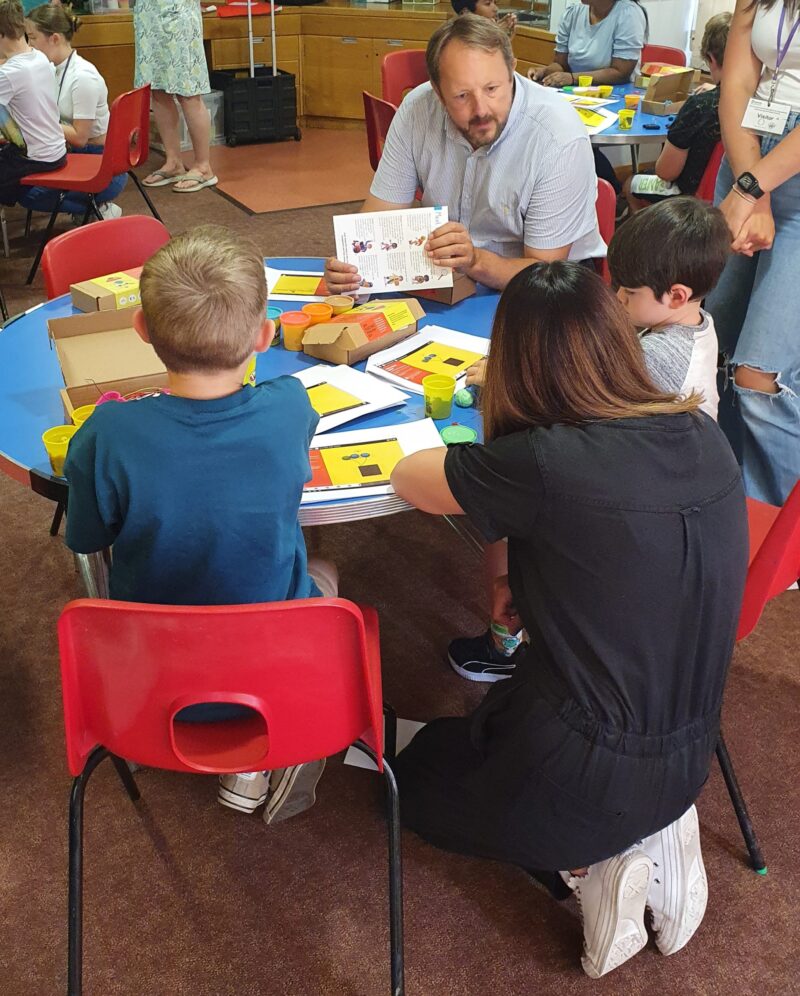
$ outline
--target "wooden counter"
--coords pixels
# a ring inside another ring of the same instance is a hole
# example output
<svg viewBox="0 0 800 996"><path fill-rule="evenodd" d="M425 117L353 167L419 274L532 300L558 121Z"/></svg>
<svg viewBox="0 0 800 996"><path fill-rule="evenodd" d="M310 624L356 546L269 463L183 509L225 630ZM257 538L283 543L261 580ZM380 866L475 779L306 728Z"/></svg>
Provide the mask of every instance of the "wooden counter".
<svg viewBox="0 0 800 996"><path fill-rule="evenodd" d="M424 48L437 25L453 14L450 2L426 5L395 2L369 6L356 0L327 0L324 4L301 7L287 7L275 16L278 66L297 77L298 109L304 123L356 128L363 119L362 90L381 94L380 65L383 55L399 48ZM85 15L75 41L75 48L98 68L108 85L110 99L132 87L134 72L134 47L132 13L122 12L115 14ZM238 68L248 66L247 17L223 18L207 13L203 18L206 53L210 69ZM549 31L520 25L513 41L519 72L551 61L554 37ZM269 16L253 17L256 63L271 63Z"/></svg>

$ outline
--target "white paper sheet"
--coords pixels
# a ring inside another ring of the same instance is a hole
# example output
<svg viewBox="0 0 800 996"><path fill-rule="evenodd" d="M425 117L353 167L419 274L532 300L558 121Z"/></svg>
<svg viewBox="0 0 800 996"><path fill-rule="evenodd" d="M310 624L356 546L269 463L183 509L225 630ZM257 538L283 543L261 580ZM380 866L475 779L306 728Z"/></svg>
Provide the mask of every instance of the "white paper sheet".
<svg viewBox="0 0 800 996"><path fill-rule="evenodd" d="M423 247L431 232L448 221L447 206L333 216L337 259L356 266L362 279L362 287L372 293L380 293L453 287L452 268L435 266L424 253Z"/></svg>
<svg viewBox="0 0 800 996"><path fill-rule="evenodd" d="M304 488L300 504L369 497L394 494L388 479L397 462L403 457L420 450L436 448L444 445L434 423L430 418L404 424L351 430L329 435L317 435L311 440L310 453L312 479Z"/></svg>
<svg viewBox="0 0 800 996"><path fill-rule="evenodd" d="M489 352L489 339L428 324L420 332L396 345L373 354L367 361L367 372L386 380L416 394L423 394L422 379L429 374L446 374L456 378L456 390L464 386L467 368Z"/></svg>
<svg viewBox="0 0 800 996"><path fill-rule="evenodd" d="M417 732L427 724L421 722L399 718L397 718L397 734L396 753L399 754L408 744ZM345 755L344 764L375 771L377 767L367 755L353 747L349 747Z"/></svg>
<svg viewBox="0 0 800 996"><path fill-rule="evenodd" d="M408 397L405 393L391 386L386 382L345 365L334 366L319 364L292 375L302 382L308 391L312 405L320 415L317 431L318 436L338 426L366 415L404 404Z"/></svg>

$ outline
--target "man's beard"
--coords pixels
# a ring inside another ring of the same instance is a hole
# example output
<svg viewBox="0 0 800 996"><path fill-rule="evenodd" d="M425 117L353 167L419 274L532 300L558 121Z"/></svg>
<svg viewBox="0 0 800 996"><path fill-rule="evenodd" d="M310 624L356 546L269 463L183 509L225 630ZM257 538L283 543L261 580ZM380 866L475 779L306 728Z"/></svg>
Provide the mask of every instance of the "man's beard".
<svg viewBox="0 0 800 996"><path fill-rule="evenodd" d="M501 122L495 115L488 115L484 117L471 118L466 129L459 129L461 133L470 143L475 149L490 145L498 139L506 123L507 119ZM480 125L485 125L493 122L496 126L493 131L487 131L473 132L473 129Z"/></svg>

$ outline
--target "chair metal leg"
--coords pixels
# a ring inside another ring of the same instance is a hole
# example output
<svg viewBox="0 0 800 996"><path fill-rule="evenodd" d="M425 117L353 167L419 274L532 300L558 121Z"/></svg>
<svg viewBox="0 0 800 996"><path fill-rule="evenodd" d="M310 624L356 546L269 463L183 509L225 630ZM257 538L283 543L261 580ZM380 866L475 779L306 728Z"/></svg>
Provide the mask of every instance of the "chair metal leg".
<svg viewBox="0 0 800 996"><path fill-rule="evenodd" d="M25 229L24 234L25 240L29 238L31 230L33 211L29 209L26 214Z"/></svg>
<svg viewBox="0 0 800 996"><path fill-rule="evenodd" d="M49 531L51 536L56 536L58 534L65 508L63 502L59 501L57 504Z"/></svg>
<svg viewBox="0 0 800 996"><path fill-rule="evenodd" d="M83 895L83 821L85 789L89 779L97 766L109 754L104 748L98 747L90 754L82 773L74 779L70 798L69 815L69 870L68 893L68 996L82 996L82 917Z"/></svg>
<svg viewBox="0 0 800 996"><path fill-rule="evenodd" d="M58 201L52 212L46 229L38 249L26 282L27 285L31 285L38 269L44 249L51 236L60 209L67 192L65 191L60 191L58 197Z"/></svg>
<svg viewBox="0 0 800 996"><path fill-rule="evenodd" d="M7 224L4 208L0 206L0 229L2 233L3 252L6 259L8 259L10 255L10 249L8 237Z"/></svg>
<svg viewBox="0 0 800 996"><path fill-rule="evenodd" d="M9 315L7 307L2 288L0 288L0 316L2 316L2 321L5 322L9 320Z"/></svg>
<svg viewBox="0 0 800 996"><path fill-rule="evenodd" d="M112 753L110 756L113 764L122 782L131 801L135 803L140 799L141 795L132 773L126 761Z"/></svg>
<svg viewBox="0 0 800 996"><path fill-rule="evenodd" d="M384 726L384 760L393 766L396 756L397 734L397 714L392 706L385 702L383 704Z"/></svg>
<svg viewBox="0 0 800 996"><path fill-rule="evenodd" d="M743 837L749 853L753 869L759 874L767 875L767 868L739 785L733 767L722 733L720 732L716 749L716 754L736 815Z"/></svg>
<svg viewBox="0 0 800 996"><path fill-rule="evenodd" d="M393 771L384 758L383 766L387 798L387 816L389 872L390 944L391 990L392 996L405 996L404 972L403 907L401 836L399 797L396 781ZM362 741L357 741L353 746L362 751L377 765L377 757L374 751Z"/></svg>
<svg viewBox="0 0 800 996"><path fill-rule="evenodd" d="M128 174L133 180L138 189L145 201L152 214L155 218L163 223L163 220L156 209L149 196L145 188L133 170L129 170Z"/></svg>

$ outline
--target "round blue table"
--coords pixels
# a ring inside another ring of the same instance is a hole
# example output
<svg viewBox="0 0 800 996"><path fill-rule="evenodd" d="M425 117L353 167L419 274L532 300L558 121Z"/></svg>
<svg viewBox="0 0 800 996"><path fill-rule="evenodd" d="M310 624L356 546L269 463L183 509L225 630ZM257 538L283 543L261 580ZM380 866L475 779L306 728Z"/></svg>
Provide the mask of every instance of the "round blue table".
<svg viewBox="0 0 800 996"><path fill-rule="evenodd" d="M613 146L630 146L633 172L638 172L638 146L650 142L664 143L669 126L674 120L674 115L659 116L644 113L637 107L631 130L620 130L618 121L598 134L590 136L591 143L596 147ZM615 114L625 107L624 98L626 94L635 93L644 96L645 91L630 84L614 86L612 97L615 103L607 105L603 108Z"/></svg>
<svg viewBox="0 0 800 996"><path fill-rule="evenodd" d="M64 385L57 357L48 337L46 320L78 313L67 296L62 296L11 319L0 332L0 469L23 483L30 484L30 471L63 485L63 478L53 477L41 439L42 433L51 426L63 424L64 416L59 391ZM476 295L451 307L421 300L426 316L419 325L434 324L488 338L499 294L479 286ZM319 360L275 346L257 357L257 380L263 381L317 364ZM406 405L346 423L338 432L360 427L377 427L413 421L425 417L422 395L410 395ZM348 519L346 501L301 506L300 524L314 524L315 513L326 510L326 522ZM268 261L272 267L296 270L322 270L324 261L318 258L275 258ZM475 409L454 408L450 419L437 422L439 429L455 421L481 432L480 418ZM285 311L299 307L293 303L276 301ZM341 508L341 518L331 519L332 507ZM356 367L364 370L365 360ZM398 509L407 507L398 500Z"/></svg>

